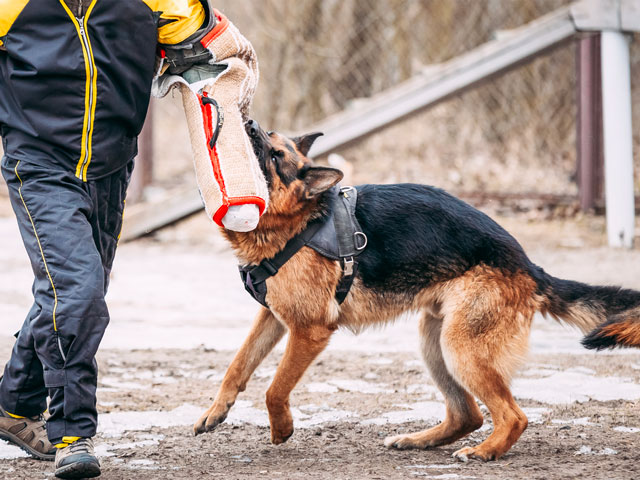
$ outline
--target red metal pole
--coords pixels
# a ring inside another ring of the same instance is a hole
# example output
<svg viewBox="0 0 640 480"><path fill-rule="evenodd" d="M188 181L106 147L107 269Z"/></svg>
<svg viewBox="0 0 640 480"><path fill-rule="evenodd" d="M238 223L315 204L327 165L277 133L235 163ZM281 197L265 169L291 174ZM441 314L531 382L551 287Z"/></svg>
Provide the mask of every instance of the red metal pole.
<svg viewBox="0 0 640 480"><path fill-rule="evenodd" d="M577 144L578 184L581 210L588 211L593 209L602 201L604 176L603 157L602 101L601 80L600 34L593 34L579 40L577 52L578 102L577 135Z"/></svg>

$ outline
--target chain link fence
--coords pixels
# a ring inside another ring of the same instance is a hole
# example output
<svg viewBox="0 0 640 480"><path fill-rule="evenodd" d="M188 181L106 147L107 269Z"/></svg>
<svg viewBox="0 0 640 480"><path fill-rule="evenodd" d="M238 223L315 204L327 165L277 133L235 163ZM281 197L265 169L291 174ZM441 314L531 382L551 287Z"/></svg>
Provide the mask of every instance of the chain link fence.
<svg viewBox="0 0 640 480"><path fill-rule="evenodd" d="M259 56L261 79L252 114L265 128L283 131L300 131L313 123L412 77L432 65L452 58L569 3L568 0L296 0L216 0L215 5L233 20L255 46ZM339 152L355 166L354 183L371 182L412 181L434 184L456 192L473 191L576 194L576 47L570 43L463 94L450 99ZM640 133L640 48L637 41L632 44L632 74L634 105L636 172L640 171Z"/></svg>

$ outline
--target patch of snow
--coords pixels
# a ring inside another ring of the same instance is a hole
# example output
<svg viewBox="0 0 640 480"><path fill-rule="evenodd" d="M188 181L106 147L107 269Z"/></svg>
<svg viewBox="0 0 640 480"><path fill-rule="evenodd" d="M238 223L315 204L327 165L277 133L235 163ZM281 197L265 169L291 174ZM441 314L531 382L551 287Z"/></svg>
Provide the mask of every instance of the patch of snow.
<svg viewBox="0 0 640 480"><path fill-rule="evenodd" d="M18 447L7 442L3 440L0 440L0 459L11 459L28 457L29 455Z"/></svg>
<svg viewBox="0 0 640 480"><path fill-rule="evenodd" d="M574 425L593 426L598 424L589 421L589 417L581 417L581 418L565 420L561 419L553 419L551 422L554 424L570 424Z"/></svg>
<svg viewBox="0 0 640 480"><path fill-rule="evenodd" d="M376 418L363 420L361 423L365 425L374 425L397 424L419 421L427 423L430 422L436 423L443 420L445 416L445 404L438 402L427 401L411 404L398 404L393 406L404 408L405 410L387 412Z"/></svg>
<svg viewBox="0 0 640 480"><path fill-rule="evenodd" d="M395 362L391 359L382 357L383 358L373 358L368 360L367 363L375 365L389 365L394 363Z"/></svg>
<svg viewBox="0 0 640 480"><path fill-rule="evenodd" d="M334 422L343 421L349 418L357 417L357 413L341 410L333 409L329 407L325 407L327 408L315 410L312 415L305 414L296 408L291 408L292 415L294 419L294 425L298 428L311 428L327 422Z"/></svg>
<svg viewBox="0 0 640 480"><path fill-rule="evenodd" d="M378 378L380 376L373 372L369 372L365 374L363 378L364 378L367 380L374 380Z"/></svg>
<svg viewBox="0 0 640 480"><path fill-rule="evenodd" d="M176 426L189 425L193 424L200 416L204 409L193 405L185 404L170 411L139 411L115 412L99 415L98 422L98 432L108 438L116 438L128 431L140 431L149 430L154 427L165 428Z"/></svg>
<svg viewBox="0 0 640 480"><path fill-rule="evenodd" d="M547 377L552 375L556 373L558 369L544 368L531 368L520 373L524 376L537 377Z"/></svg>
<svg viewBox="0 0 640 480"><path fill-rule="evenodd" d="M393 390L387 389L384 384L373 383L362 380L340 379L336 380L330 380L328 383L335 386L340 390L368 394L393 393Z"/></svg>
<svg viewBox="0 0 640 480"><path fill-rule="evenodd" d="M147 388L141 384L133 382L127 382L123 381L116 377L110 376L100 377L100 384L107 386L102 390L114 391L143 389Z"/></svg>
<svg viewBox="0 0 640 480"><path fill-rule="evenodd" d="M593 454L592 448L590 446L586 446L584 445L580 447L580 449L575 452L575 455L588 455Z"/></svg>
<svg viewBox="0 0 640 480"><path fill-rule="evenodd" d="M295 428L311 428L328 422L343 421L349 418L358 417L356 413L347 411L334 409L327 406L308 405L298 408L292 408L291 410L294 421ZM264 410L253 407L251 401L239 400L231 409L225 423L235 425L250 424L263 427L269 426L268 413Z"/></svg>
<svg viewBox="0 0 640 480"><path fill-rule="evenodd" d="M135 459L128 462L126 466L131 469L154 470L158 470L162 467L157 466L155 461L147 459Z"/></svg>
<svg viewBox="0 0 640 480"><path fill-rule="evenodd" d="M577 367L572 367L564 370L567 372L578 373L580 373L588 375L595 375L596 371L592 369L582 366L575 366Z"/></svg>
<svg viewBox="0 0 640 480"><path fill-rule="evenodd" d="M362 380L340 379L330 380L327 382L313 382L306 384L307 391L315 393L336 393L339 391L344 391L368 394L389 393L394 392L390 389L386 389L384 384L373 383Z"/></svg>
<svg viewBox="0 0 640 480"><path fill-rule="evenodd" d="M426 384L411 384L406 387L406 392L410 394L428 394L434 397L441 399L443 398L441 393L438 388L432 385Z"/></svg>
<svg viewBox="0 0 640 480"><path fill-rule="evenodd" d="M224 378L224 373L218 372L217 370L209 369L193 372L183 372L183 376L187 377L215 381L220 381Z"/></svg>
<svg viewBox="0 0 640 480"><path fill-rule="evenodd" d="M569 370L556 372L544 378L520 378L515 380L513 387L514 397L522 399L529 399L550 404L567 404L575 402L585 402L591 400L605 401L612 400L635 400L640 399L640 386L628 378L618 377L599 377L586 373L581 369L571 371Z"/></svg>
<svg viewBox="0 0 640 480"><path fill-rule="evenodd" d="M422 465L420 464L405 466L405 468L410 469L452 469L459 468L462 466L458 463L453 463L451 464L436 464Z"/></svg>
<svg viewBox="0 0 640 480"><path fill-rule="evenodd" d="M154 465L156 462L152 460L146 459L134 459L136 460L132 460L128 463L131 465L143 465L147 466L150 465Z"/></svg>
<svg viewBox="0 0 640 480"><path fill-rule="evenodd" d="M268 416L267 412L253 407L251 401L243 400L238 400L231 409L225 422L225 423L233 425L252 424L258 426L265 427L269 426Z"/></svg>
<svg viewBox="0 0 640 480"><path fill-rule="evenodd" d="M255 378L270 378L274 377L276 372L276 368L272 368L268 369L258 369L254 374Z"/></svg>
<svg viewBox="0 0 640 480"><path fill-rule="evenodd" d="M478 478L471 476L463 476L458 474L452 473L447 473L436 475L431 475L426 472L420 471L412 471L411 474L415 476L418 476L426 478L435 479L473 479Z"/></svg>
<svg viewBox="0 0 640 480"><path fill-rule="evenodd" d="M152 380L152 382L156 384L160 383L164 384L173 383L177 381L175 377L169 375L169 372L162 370L153 370L143 369L139 371L135 370L131 370L122 374L122 378L127 380L132 379Z"/></svg>
<svg viewBox="0 0 640 480"><path fill-rule="evenodd" d="M337 393L339 389L335 386L324 382L312 382L305 385L308 392L313 393Z"/></svg>
<svg viewBox="0 0 640 480"><path fill-rule="evenodd" d="M544 417L550 414L551 410L547 408L541 407L524 407L522 409L526 416L530 424L534 424L543 423Z"/></svg>
<svg viewBox="0 0 640 480"><path fill-rule="evenodd" d="M580 449L575 452L575 455L616 455L619 453L615 450L607 447L597 452L593 450L591 446L582 445Z"/></svg>
<svg viewBox="0 0 640 480"><path fill-rule="evenodd" d="M420 360L408 360L410 361L405 361L404 364L405 366L410 368L415 367L420 367L424 366L424 362Z"/></svg>
<svg viewBox="0 0 640 480"><path fill-rule="evenodd" d="M617 427L612 428L614 429L612 430L624 433L636 433L640 432L640 428L634 427L617 426Z"/></svg>

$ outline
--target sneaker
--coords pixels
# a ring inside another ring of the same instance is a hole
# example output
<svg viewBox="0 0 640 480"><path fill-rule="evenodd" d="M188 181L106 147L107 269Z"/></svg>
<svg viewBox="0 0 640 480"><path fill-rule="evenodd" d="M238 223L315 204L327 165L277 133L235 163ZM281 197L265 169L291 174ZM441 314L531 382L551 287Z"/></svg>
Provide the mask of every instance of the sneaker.
<svg viewBox="0 0 640 480"><path fill-rule="evenodd" d="M58 449L55 455L55 476L59 478L68 479L72 479L91 478L99 476L101 472L99 461L95 455L93 442L91 438L80 438ZM63 437L63 442L68 438Z"/></svg>
<svg viewBox="0 0 640 480"><path fill-rule="evenodd" d="M23 417L10 414L0 407L0 438L18 446L32 456L37 459L49 461L53 461L56 453L56 449L48 440L43 414L32 417Z"/></svg>

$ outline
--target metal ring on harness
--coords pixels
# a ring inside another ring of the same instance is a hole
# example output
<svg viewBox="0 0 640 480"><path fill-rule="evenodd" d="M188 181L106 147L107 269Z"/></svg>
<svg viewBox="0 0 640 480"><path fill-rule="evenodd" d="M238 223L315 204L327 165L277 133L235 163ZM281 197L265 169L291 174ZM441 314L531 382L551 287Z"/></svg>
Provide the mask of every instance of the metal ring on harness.
<svg viewBox="0 0 640 480"><path fill-rule="evenodd" d="M360 251L364 249L367 245L368 241L368 239L365 233L360 231L356 231L355 233L354 231L354 245L356 249L356 250ZM358 246L358 241L356 240L360 237L361 238L363 242L362 246Z"/></svg>
<svg viewBox="0 0 640 480"><path fill-rule="evenodd" d="M201 99L203 104L209 104L216 108L217 120L216 127L212 134L209 144L210 148L213 148L216 143L221 129L224 123L224 113L222 107L217 103L215 99L207 96L202 96Z"/></svg>

